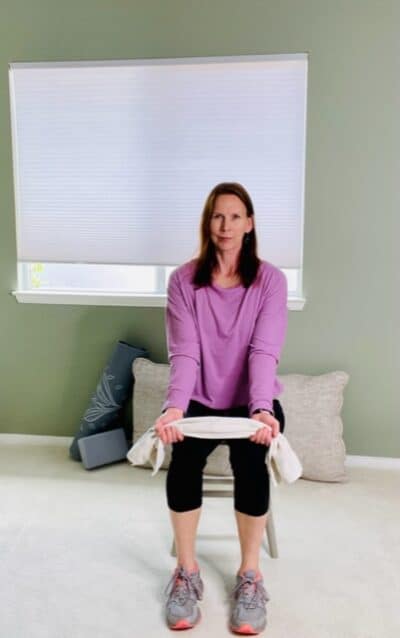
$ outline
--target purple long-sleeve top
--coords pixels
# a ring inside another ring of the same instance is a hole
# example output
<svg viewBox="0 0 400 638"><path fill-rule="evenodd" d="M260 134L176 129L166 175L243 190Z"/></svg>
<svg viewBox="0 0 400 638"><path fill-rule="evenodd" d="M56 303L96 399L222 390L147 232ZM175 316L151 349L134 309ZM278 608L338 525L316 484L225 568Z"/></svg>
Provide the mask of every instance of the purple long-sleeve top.
<svg viewBox="0 0 400 638"><path fill-rule="evenodd" d="M167 342L170 367L169 383L163 409L170 407L180 408L185 412L191 399L216 409L223 409L247 404L250 414L257 408L273 409L273 400L284 388L275 376L287 330L287 279L281 270L267 261L261 262L256 280L246 289L242 284L227 289L215 284L197 288L191 283L196 263L192 260L175 269L169 278L166 317Z"/></svg>

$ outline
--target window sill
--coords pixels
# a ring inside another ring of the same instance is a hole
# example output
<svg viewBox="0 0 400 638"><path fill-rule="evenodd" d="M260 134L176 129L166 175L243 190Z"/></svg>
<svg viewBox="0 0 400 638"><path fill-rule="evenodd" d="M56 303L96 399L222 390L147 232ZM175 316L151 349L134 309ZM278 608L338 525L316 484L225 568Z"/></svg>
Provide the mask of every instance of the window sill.
<svg viewBox="0 0 400 638"><path fill-rule="evenodd" d="M89 292L51 291L34 291L19 290L10 292L16 298L19 303L55 304L74 305L118 306L159 307L166 307L166 295L150 293L148 294L139 293ZM289 297L288 302L288 306L289 310L303 310L306 299L302 297Z"/></svg>

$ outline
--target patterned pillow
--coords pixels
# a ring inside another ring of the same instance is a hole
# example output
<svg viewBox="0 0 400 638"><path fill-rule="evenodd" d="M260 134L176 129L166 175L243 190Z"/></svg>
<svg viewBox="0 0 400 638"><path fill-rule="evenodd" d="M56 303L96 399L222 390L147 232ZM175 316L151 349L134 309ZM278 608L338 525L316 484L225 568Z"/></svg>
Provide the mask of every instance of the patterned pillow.
<svg viewBox="0 0 400 638"><path fill-rule="evenodd" d="M340 414L343 403L343 391L349 379L348 373L337 371L317 376L311 376L295 374L283 375L278 377L285 389L279 397L285 416L285 435L299 458L303 466L302 478L323 481L346 481L345 466L345 448L342 436L343 426ZM159 415L166 395L169 377L170 364L161 364L139 357L133 362L132 371L135 378L133 404L133 443L153 424ZM204 473L208 475L231 476L228 446L220 445L209 456ZM166 454L162 467L167 468L170 461L170 446L166 446Z"/></svg>
<svg viewBox="0 0 400 638"><path fill-rule="evenodd" d="M70 458L78 461L82 460L78 441L82 438L101 433L105 431L119 427L119 419L125 402L132 395L132 376L131 372L133 360L137 357L147 357L147 351L129 344L123 341L118 341L113 350L102 373L95 392L92 396L89 404L81 420L80 426L70 446L69 452Z"/></svg>

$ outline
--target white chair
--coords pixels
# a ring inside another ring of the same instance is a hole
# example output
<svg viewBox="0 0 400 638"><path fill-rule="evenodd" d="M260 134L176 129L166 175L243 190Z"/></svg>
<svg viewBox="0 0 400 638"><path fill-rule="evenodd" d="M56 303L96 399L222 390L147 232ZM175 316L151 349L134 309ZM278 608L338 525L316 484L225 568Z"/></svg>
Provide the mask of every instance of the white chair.
<svg viewBox="0 0 400 638"><path fill-rule="evenodd" d="M222 476L224 477L207 475L203 477L203 485L208 485L213 487L203 489L203 497L233 497L233 489L232 485L233 481L233 477ZM278 552L276 536L271 503L271 494L266 525L266 532L270 558L278 558ZM171 556L176 557L175 539L172 543ZM218 485L225 484L229 487L221 489Z"/></svg>

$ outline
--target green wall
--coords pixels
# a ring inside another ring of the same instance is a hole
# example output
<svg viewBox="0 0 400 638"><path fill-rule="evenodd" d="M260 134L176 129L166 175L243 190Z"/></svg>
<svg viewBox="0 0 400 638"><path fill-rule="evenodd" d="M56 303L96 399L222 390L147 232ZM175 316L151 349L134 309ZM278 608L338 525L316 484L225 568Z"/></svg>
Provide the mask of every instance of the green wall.
<svg viewBox="0 0 400 638"><path fill-rule="evenodd" d="M310 52L304 258L304 290L307 300L304 310L290 312L288 336L279 371L282 375L289 372L317 374L340 368L350 374L343 411L346 447L349 454L400 457L399 414L399 271L396 245L400 234L399 186L400 166L399 3L387 1L299 0L262 1L197 0L72 0L68 2L51 0L3 0L0 10L1 35L0 40L0 214L0 341L1 347L0 432L73 435L113 345L119 338L147 348L155 361L167 361L163 309L142 308L20 304L9 294L16 286L16 257L7 63L12 61L81 60Z"/></svg>

